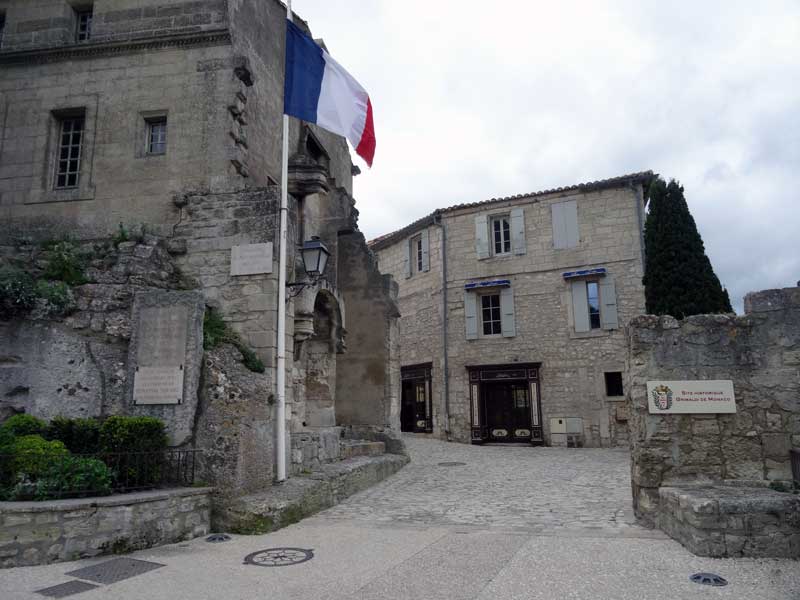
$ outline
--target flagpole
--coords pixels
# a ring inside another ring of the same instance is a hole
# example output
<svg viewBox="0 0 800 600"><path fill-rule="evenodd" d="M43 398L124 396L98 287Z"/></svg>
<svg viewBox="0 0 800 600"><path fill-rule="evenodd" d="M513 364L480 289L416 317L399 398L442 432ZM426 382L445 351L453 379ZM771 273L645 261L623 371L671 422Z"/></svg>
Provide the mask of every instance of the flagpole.
<svg viewBox="0 0 800 600"><path fill-rule="evenodd" d="M285 412L286 362L286 283L288 195L288 164L289 142L289 117L284 112L283 117L281 190L279 254L278 309L277 337L276 394L277 398L276 433L276 461L277 465L276 478L277 483L283 482L286 478L286 423ZM293 20L292 15L291 0L287 0L287 17L289 21Z"/></svg>

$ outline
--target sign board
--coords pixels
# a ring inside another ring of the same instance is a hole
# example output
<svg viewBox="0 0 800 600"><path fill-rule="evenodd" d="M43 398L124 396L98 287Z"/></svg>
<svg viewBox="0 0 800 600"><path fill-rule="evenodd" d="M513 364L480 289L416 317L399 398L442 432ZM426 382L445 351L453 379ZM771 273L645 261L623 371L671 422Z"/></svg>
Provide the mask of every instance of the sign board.
<svg viewBox="0 0 800 600"><path fill-rule="evenodd" d="M185 363L189 311L185 305L142 307L138 321L137 350L137 365L156 366L177 366Z"/></svg>
<svg viewBox="0 0 800 600"><path fill-rule="evenodd" d="M650 414L693 414L736 413L736 406L732 380L710 380L706 381L647 381L648 406Z"/></svg>
<svg viewBox="0 0 800 600"><path fill-rule="evenodd" d="M231 256L230 273L232 276L272 273L273 251L273 246L271 242L263 243L250 244L235 246L231 247Z"/></svg>
<svg viewBox="0 0 800 600"><path fill-rule="evenodd" d="M140 366L135 370L134 379L133 398L134 404L177 404L181 403L183 396L184 371L182 366L170 367L152 367Z"/></svg>

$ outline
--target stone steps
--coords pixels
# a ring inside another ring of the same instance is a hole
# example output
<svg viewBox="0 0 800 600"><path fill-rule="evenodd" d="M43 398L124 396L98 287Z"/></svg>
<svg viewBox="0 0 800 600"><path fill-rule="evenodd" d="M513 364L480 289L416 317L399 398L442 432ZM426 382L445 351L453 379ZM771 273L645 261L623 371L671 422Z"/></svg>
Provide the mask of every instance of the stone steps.
<svg viewBox="0 0 800 600"><path fill-rule="evenodd" d="M378 456L386 453L385 442L364 440L340 440L340 459L347 459L359 456Z"/></svg>

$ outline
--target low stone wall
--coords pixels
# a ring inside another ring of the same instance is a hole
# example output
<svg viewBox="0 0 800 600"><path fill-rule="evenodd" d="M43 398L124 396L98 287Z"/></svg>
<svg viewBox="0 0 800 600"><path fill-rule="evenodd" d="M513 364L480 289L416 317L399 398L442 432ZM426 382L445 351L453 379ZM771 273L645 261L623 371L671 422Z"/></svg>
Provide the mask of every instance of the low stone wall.
<svg viewBox="0 0 800 600"><path fill-rule="evenodd" d="M659 512L659 488L691 483L731 480L771 482L778 488L791 486L790 448L800 443L800 287L750 293L745 299L745 315L698 315L680 321L668 316L643 316L633 319L627 327L628 347L626 393L630 413L633 503L636 516L646 524L653 525ZM646 382L654 380L733 380L736 414L649 414Z"/></svg>
<svg viewBox="0 0 800 600"><path fill-rule="evenodd" d="M756 557L795 558L800 556L800 498L790 493L780 493L767 488L711 485L679 488L663 487L659 489L660 509L657 518L657 526L696 555L712 557Z"/></svg>
<svg viewBox="0 0 800 600"><path fill-rule="evenodd" d="M121 553L184 540L207 534L210 528L211 488L180 488L103 497L37 502L0 502L0 567L26 566L73 560L102 554Z"/></svg>

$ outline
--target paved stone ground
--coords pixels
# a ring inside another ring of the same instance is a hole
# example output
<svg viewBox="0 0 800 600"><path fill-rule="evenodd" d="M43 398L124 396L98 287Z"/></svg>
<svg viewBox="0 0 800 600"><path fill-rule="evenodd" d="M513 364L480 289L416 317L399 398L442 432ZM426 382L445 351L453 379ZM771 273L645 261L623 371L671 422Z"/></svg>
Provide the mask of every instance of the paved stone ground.
<svg viewBox="0 0 800 600"><path fill-rule="evenodd" d="M601 530L610 534L629 532L634 521L630 499L629 454L626 449L565 449L523 446L477 446L447 443L410 436L406 440L412 462L393 478L321 514L324 520L342 519L382 523L399 523L431 526L454 525L514 529L553 534L563 530ZM463 462L465 466L439 466L443 462Z"/></svg>
<svg viewBox="0 0 800 600"><path fill-rule="evenodd" d="M136 553L132 557L166 565L141 575L75 595L78 600L112 599L183 600L261 600L274 597L284 600L522 600L589 599L593 600L718 599L800 600L800 562L791 560L711 559L696 557L662 534L632 524L627 453L619 450L557 449L514 447L473 447L411 437L408 441L412 463L387 481L301 523L264 536L237 536L225 544L209 544L201 539ZM0 571L0 600L43 599L33 591L74 580L64 573L109 560L105 558ZM283 568L266 568L242 564L249 552L282 546L314 549L314 560ZM731 582L726 588L710 588L689 582L688 576L699 571L716 572ZM466 462L465 467L439 467L438 462Z"/></svg>

